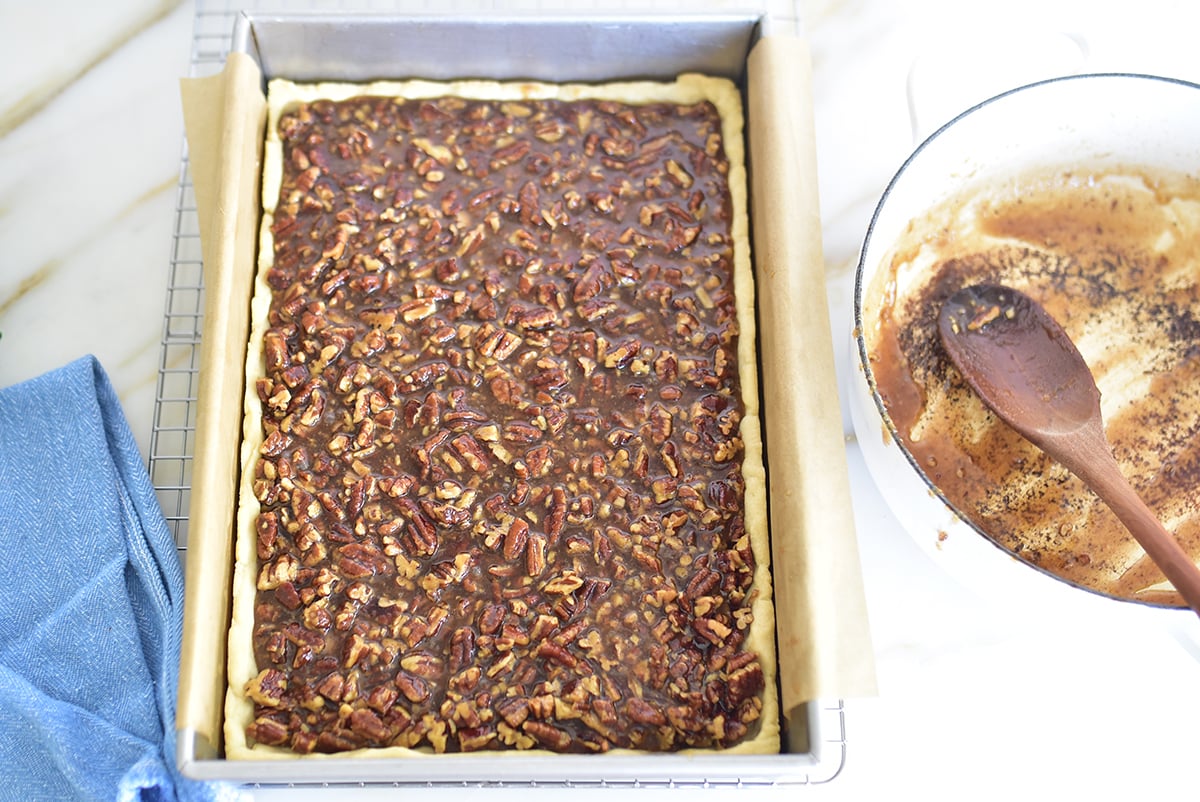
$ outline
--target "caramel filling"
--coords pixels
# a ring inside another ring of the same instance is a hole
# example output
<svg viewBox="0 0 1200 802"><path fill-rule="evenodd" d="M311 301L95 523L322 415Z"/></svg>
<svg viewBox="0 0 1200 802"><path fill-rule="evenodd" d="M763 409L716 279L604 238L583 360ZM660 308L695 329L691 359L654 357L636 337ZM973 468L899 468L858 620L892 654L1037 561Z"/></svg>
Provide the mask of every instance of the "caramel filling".
<svg viewBox="0 0 1200 802"><path fill-rule="evenodd" d="M746 525L742 394L729 178L719 115L710 102L629 104L604 101L362 98L300 104L281 117L282 183L270 230L274 258L264 277L273 293L262 341L265 374L255 382L264 435L254 469L258 568L253 640L258 673L245 689L255 706L248 739L305 753L395 746L470 751L513 747L578 752L726 747L759 729L767 680L762 655L745 641L754 620L756 555Z"/></svg>

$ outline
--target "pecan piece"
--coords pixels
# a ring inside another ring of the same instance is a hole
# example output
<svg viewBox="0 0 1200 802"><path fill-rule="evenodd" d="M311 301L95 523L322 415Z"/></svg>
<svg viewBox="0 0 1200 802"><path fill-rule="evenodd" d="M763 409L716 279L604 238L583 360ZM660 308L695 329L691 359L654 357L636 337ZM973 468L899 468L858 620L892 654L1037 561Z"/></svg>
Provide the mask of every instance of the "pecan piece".
<svg viewBox="0 0 1200 802"><path fill-rule="evenodd" d="M533 533L528 536L526 555L526 571L529 576L534 577L538 576L545 570L547 562L546 554L547 538L540 533Z"/></svg>
<svg viewBox="0 0 1200 802"><path fill-rule="evenodd" d="M552 327L558 321L554 311L546 307L538 307L519 313L515 324L520 328L527 331L538 331Z"/></svg>
<svg viewBox="0 0 1200 802"><path fill-rule="evenodd" d="M575 282L572 293L572 299L575 303L579 304L597 296L605 289L606 281L612 281L599 261L593 259L587 265L583 272Z"/></svg>
<svg viewBox="0 0 1200 802"><path fill-rule="evenodd" d="M381 715L389 712L399 695L397 689L384 685L379 685L366 696L366 704Z"/></svg>
<svg viewBox="0 0 1200 802"><path fill-rule="evenodd" d="M626 710L631 719L638 722L655 726L662 726L667 724L667 719L663 712L641 698L631 696L626 703Z"/></svg>
<svg viewBox="0 0 1200 802"><path fill-rule="evenodd" d="M567 511L566 490L558 484L552 491L552 501L550 511L546 518L546 534L551 544L557 544L561 535ZM590 497L585 497L588 501L590 504Z"/></svg>
<svg viewBox="0 0 1200 802"><path fill-rule="evenodd" d="M439 541L436 529L430 519L421 512L411 515L406 531L410 538L413 551L420 556L432 556L436 551Z"/></svg>
<svg viewBox="0 0 1200 802"><path fill-rule="evenodd" d="M364 578L378 574L385 575L394 572L394 562L376 548L365 543L350 543L337 548L337 565L343 575L353 578Z"/></svg>
<svg viewBox="0 0 1200 802"><path fill-rule="evenodd" d="M685 592L687 596L694 600L709 594L720 585L721 578L719 574L707 568L700 568L689 581Z"/></svg>
<svg viewBox="0 0 1200 802"><path fill-rule="evenodd" d="M540 140L546 142L556 142L563 138L569 131L560 120L548 119L537 123L533 127L533 134Z"/></svg>
<svg viewBox="0 0 1200 802"><path fill-rule="evenodd" d="M294 582L297 578L300 567L299 562L289 554L283 552L273 561L264 565L260 572L257 584L258 590L273 590L285 582Z"/></svg>
<svg viewBox="0 0 1200 802"><path fill-rule="evenodd" d="M476 649L475 644L476 640L474 631L468 627L461 627L455 631L451 639L449 670L455 673L472 664L475 658Z"/></svg>
<svg viewBox="0 0 1200 802"><path fill-rule="evenodd" d="M481 444L471 435L463 432L451 440L451 447L474 472L481 473L487 470L491 464L486 452Z"/></svg>
<svg viewBox="0 0 1200 802"><path fill-rule="evenodd" d="M575 668L578 664L577 658L561 645L553 641L544 641L539 646L537 650L538 656L569 668Z"/></svg>
<svg viewBox="0 0 1200 802"><path fill-rule="evenodd" d="M510 442L526 444L534 442L541 439L543 435L542 431L536 427L524 421L512 421L505 424L503 428L502 435L503 439Z"/></svg>
<svg viewBox="0 0 1200 802"><path fill-rule="evenodd" d="M522 725L522 729L534 738L546 749L557 752L566 752L572 743L571 737L567 732L553 725L541 721L527 720Z"/></svg>
<svg viewBox="0 0 1200 802"><path fill-rule="evenodd" d="M519 697L506 697L496 702L496 710L505 721L512 727L516 728L521 726L528 718L530 714L530 708L527 700Z"/></svg>
<svg viewBox="0 0 1200 802"><path fill-rule="evenodd" d="M619 303L615 300L599 297L595 297L586 300L578 306L578 310L582 318L589 322L594 322L614 313L619 307Z"/></svg>
<svg viewBox="0 0 1200 802"><path fill-rule="evenodd" d="M264 669L254 678L247 683L245 690L246 695L256 703L263 706L276 708L280 707L288 685L286 677L282 672L276 669Z"/></svg>
<svg viewBox="0 0 1200 802"><path fill-rule="evenodd" d="M584 585L584 578L570 570L566 570L557 576L552 578L542 586L542 591L549 595L568 595Z"/></svg>
<svg viewBox="0 0 1200 802"><path fill-rule="evenodd" d="M683 166L673 159L669 159L666 165L667 172L671 179L682 188L687 189L692 186L694 179L692 175Z"/></svg>
<svg viewBox="0 0 1200 802"><path fill-rule="evenodd" d="M257 552L260 560L269 560L275 553L275 548L278 535L278 517L276 513L264 510L259 516L256 522L256 528L258 537L257 546Z"/></svg>
<svg viewBox="0 0 1200 802"><path fill-rule="evenodd" d="M345 688L345 680L340 674L332 673L317 685L316 690L324 697L334 702L338 702L342 699Z"/></svg>
<svg viewBox="0 0 1200 802"><path fill-rule="evenodd" d="M266 745L277 746L287 743L289 739L289 731L287 726L271 718L265 717L256 718L247 730L247 735L256 742Z"/></svg>
<svg viewBox="0 0 1200 802"><path fill-rule="evenodd" d="M486 748L497 736L496 730L487 725L462 728L458 730L458 738L460 747L463 752L477 751Z"/></svg>
<svg viewBox="0 0 1200 802"><path fill-rule="evenodd" d="M761 666L757 661L738 669L731 674L727 681L729 705L737 706L748 699L755 697L761 692L765 684L763 672Z"/></svg>
<svg viewBox="0 0 1200 802"><path fill-rule="evenodd" d="M609 368L620 369L625 368L631 362L641 349L641 344L639 340L632 338L623 342L615 349L606 354L604 358L604 365Z"/></svg>
<svg viewBox="0 0 1200 802"><path fill-rule="evenodd" d="M694 619L693 626L696 631L707 640L714 645L719 646L725 643L728 639L733 630L723 623L715 619L702 617Z"/></svg>
<svg viewBox="0 0 1200 802"><path fill-rule="evenodd" d="M478 622L479 630L482 634L495 634L500 628L507 614L507 611L504 605L497 603L492 603L484 606L480 613Z"/></svg>
<svg viewBox="0 0 1200 802"><path fill-rule="evenodd" d="M390 739L390 732L378 715L370 709L358 709L351 713L348 721L351 731L377 744L386 744Z"/></svg>
<svg viewBox="0 0 1200 802"><path fill-rule="evenodd" d="M287 434L277 429L269 434L265 439L260 449L260 453L265 457L272 458L277 457L284 453L291 445L293 441Z"/></svg>
<svg viewBox="0 0 1200 802"><path fill-rule="evenodd" d="M505 559L511 561L515 560L524 552L529 534L529 527L527 522L520 518L514 518L504 539L503 552Z"/></svg>
<svg viewBox="0 0 1200 802"><path fill-rule="evenodd" d="M400 691L410 702L417 703L423 702L429 698L431 692L428 683L422 678L403 672L399 672L394 680L395 684Z"/></svg>
<svg viewBox="0 0 1200 802"><path fill-rule="evenodd" d="M402 658L400 664L403 669L425 679L435 680L442 676L444 672L442 659L427 652L413 652Z"/></svg>

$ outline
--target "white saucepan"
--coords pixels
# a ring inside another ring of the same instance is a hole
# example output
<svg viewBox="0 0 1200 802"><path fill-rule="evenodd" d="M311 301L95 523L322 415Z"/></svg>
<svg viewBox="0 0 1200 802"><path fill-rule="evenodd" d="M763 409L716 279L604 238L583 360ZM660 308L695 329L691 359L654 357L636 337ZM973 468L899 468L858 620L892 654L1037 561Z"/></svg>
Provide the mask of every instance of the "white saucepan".
<svg viewBox="0 0 1200 802"><path fill-rule="evenodd" d="M876 312L867 291L897 239L913 219L961 189L965 182L1001 178L1033 168L1081 163L1139 166L1200 174L1200 85L1165 78L1125 74L1087 74L1039 82L996 96L966 111L928 137L901 166L878 203L862 247L855 286L854 333L858 362L850 387L851 414L868 469L895 516L937 564L980 593L1032 614L1163 617L1176 623L1191 612L1117 600L1079 588L1019 560L996 545L955 513L901 442L876 387L862 332L874 324Z"/></svg>

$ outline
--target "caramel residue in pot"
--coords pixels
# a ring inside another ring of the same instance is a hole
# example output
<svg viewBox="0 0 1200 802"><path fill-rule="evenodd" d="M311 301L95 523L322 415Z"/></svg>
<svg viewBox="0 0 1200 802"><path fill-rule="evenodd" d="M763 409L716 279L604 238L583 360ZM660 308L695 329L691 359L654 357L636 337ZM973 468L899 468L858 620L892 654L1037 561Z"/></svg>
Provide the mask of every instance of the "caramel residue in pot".
<svg viewBox="0 0 1200 802"><path fill-rule="evenodd" d="M1192 557L1200 559L1200 177L1133 170L1052 172L1022 175L1005 184L971 189L913 223L892 252L897 255L877 277L873 298L880 299L869 343L875 382L902 441L930 480L960 514L1013 554L1067 580L1116 597L1182 607L1182 601L1113 514L1084 484L994 416L966 385L944 351L937 333L937 312L952 293L964 285L986 281L1007 284L1034 297L1056 318L1079 348L1100 385L1107 435L1124 473Z"/></svg>

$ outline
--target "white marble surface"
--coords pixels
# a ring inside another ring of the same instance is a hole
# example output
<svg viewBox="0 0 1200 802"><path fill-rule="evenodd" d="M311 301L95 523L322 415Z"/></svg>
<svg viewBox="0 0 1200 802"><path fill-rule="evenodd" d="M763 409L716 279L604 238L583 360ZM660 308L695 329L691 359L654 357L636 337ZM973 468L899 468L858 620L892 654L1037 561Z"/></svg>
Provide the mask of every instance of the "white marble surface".
<svg viewBox="0 0 1200 802"><path fill-rule="evenodd" d="M774 792L707 792L704 797L851 800L919 796L930 799L1050 798L1195 798L1195 755L1200 752L1200 660L1165 631L1084 620L1072 626L1017 622L936 569L889 515L865 473L846 423L861 551L880 682L878 698L847 701L848 762L828 785ZM177 79L187 74L193 35L193 5L155 0L0 2L0 387L31 377L91 351L109 370L143 452L148 450L182 137ZM1150 72L1200 81L1194 34L1200 27L1200 6L1189 0L1102 1L800 0L800 19L813 45L815 106L828 288L842 371L850 370L848 340L852 277L856 252L878 194L915 143L906 92L912 70L921 107L917 127L928 131L946 116L996 91L1036 78L1082 70ZM257 798L411 798L420 793L369 790L361 792L257 792ZM548 797L562 792L488 791L488 798ZM679 790L639 795L679 799ZM604 792L578 791L572 796L608 798Z"/></svg>

